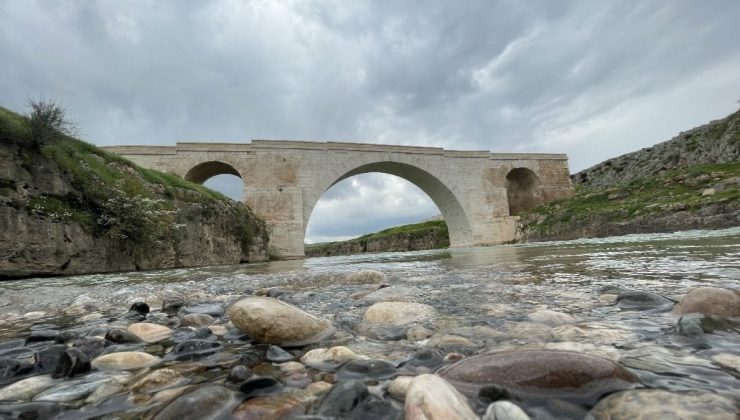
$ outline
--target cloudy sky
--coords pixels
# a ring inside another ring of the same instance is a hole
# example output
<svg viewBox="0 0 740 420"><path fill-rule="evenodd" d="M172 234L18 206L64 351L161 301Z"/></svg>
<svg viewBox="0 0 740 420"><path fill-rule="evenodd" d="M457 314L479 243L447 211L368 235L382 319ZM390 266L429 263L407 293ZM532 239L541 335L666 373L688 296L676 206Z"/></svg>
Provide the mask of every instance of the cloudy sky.
<svg viewBox="0 0 740 420"><path fill-rule="evenodd" d="M335 140L513 152L567 152L573 173L608 158L668 139L679 132L737 110L740 91L740 2L732 0L492 1L376 1L370 0L270 1L60 1L0 0L0 105L25 113L29 97L61 100L78 123L83 139L98 145L131 144L173 144L177 141L247 141L254 139ZM318 241L352 236L396 224L417 221L438 211L416 187L391 176L370 174L349 179L329 190L313 213L307 240ZM234 182L214 178L208 184L234 191Z"/></svg>

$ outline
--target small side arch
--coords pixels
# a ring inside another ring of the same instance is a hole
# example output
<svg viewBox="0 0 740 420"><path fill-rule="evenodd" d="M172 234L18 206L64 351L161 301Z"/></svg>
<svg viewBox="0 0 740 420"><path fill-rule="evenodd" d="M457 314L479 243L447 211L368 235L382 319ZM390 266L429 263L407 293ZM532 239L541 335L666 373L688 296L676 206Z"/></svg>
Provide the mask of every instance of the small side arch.
<svg viewBox="0 0 740 420"><path fill-rule="evenodd" d="M512 216L518 215L534 208L541 204L542 200L541 180L531 169L521 167L512 169L506 176L506 187L509 210L509 214Z"/></svg>
<svg viewBox="0 0 740 420"><path fill-rule="evenodd" d="M199 164L190 169L185 176L185 179L198 184L202 184L209 179L215 176L227 174L236 176L242 178L241 174L231 165L220 161L208 161Z"/></svg>

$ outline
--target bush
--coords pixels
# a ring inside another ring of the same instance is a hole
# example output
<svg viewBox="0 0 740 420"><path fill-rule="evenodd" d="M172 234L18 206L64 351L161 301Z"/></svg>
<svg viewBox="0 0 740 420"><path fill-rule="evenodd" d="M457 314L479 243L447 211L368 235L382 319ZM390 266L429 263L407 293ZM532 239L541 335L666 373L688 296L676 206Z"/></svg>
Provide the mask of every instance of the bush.
<svg viewBox="0 0 740 420"><path fill-rule="evenodd" d="M32 145L39 147L48 142L61 136L74 136L77 132L76 124L67 118L66 110L60 103L50 100L38 100L40 101L29 100L29 105L31 108L31 112L29 116L29 134Z"/></svg>

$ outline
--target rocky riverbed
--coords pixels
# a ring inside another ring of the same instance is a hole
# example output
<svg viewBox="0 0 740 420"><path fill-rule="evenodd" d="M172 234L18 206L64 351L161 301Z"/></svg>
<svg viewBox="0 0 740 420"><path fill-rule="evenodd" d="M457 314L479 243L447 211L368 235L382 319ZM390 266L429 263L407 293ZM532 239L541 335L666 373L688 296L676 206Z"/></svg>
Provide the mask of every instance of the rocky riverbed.
<svg viewBox="0 0 740 420"><path fill-rule="evenodd" d="M320 258L249 265L26 280L3 283L0 295L0 418L376 418L498 419L555 418L737 418L740 396L740 229L481 248Z"/></svg>

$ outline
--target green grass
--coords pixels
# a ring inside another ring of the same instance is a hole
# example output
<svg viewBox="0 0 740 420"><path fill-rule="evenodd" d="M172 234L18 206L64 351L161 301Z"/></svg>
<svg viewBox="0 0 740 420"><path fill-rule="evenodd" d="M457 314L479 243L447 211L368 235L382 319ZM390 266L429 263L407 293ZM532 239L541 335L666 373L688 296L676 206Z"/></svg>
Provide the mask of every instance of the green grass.
<svg viewBox="0 0 740 420"><path fill-rule="evenodd" d="M449 246L449 237L447 224L443 221L428 221L420 223L398 226L390 228L377 232L368 234L352 239L345 241L330 242L305 245L306 253L310 255L315 255L324 253L328 250L339 249L339 247L346 244L349 247L354 246L365 250L367 242L386 239L398 236L420 237L432 234L437 238L436 248L444 248Z"/></svg>
<svg viewBox="0 0 740 420"><path fill-rule="evenodd" d="M740 189L737 185L717 192L710 196L702 196L702 191L730 178L740 177L740 162L700 165L666 172L658 176L636 179L628 183L609 188L592 188L576 185L576 194L572 198L551 203L537 208L522 216L526 219L537 220L536 223L529 224L528 228L541 233L547 233L590 218L607 218L613 221L623 221L638 217L667 211L673 206L683 206L687 209L695 209L723 201L740 199Z"/></svg>

